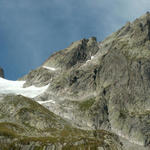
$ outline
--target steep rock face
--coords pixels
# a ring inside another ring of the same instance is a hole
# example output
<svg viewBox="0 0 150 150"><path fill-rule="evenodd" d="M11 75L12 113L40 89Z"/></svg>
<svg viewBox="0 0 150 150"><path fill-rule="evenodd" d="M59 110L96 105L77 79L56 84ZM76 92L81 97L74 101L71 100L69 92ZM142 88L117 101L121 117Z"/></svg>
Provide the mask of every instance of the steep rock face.
<svg viewBox="0 0 150 150"><path fill-rule="evenodd" d="M150 113L149 108L150 104L149 95L150 91L149 90L149 67L150 63L149 60L150 52L147 46L150 44L149 37L150 15L146 13L146 15L137 20L131 24L126 33L122 34L119 32L112 36L116 37L115 38L112 45L111 49L108 53L103 59L99 68L97 80L97 85L98 85L97 89L103 96L104 101L108 101L107 102L109 117L109 121L111 125L111 130L119 135L128 139L134 143L141 145L146 145L146 146L150 144L150 138L149 121ZM123 29L127 27L125 26ZM141 29L139 32L139 28Z"/></svg>
<svg viewBox="0 0 150 150"><path fill-rule="evenodd" d="M0 77L4 78L4 72L2 68L0 68Z"/></svg>
<svg viewBox="0 0 150 150"><path fill-rule="evenodd" d="M65 80L65 73L69 74L70 71L73 75L75 71L74 67L75 68L78 68L84 64L87 61L92 59L92 55L93 57L97 52L99 48L98 49L98 44L95 37L94 37L87 39L83 39L79 41L72 43L69 47L54 54L47 59L40 68L29 73L30 74L22 78L26 80L26 82L25 86L29 86L33 84L36 85L46 84L48 80L50 82L52 79L57 80ZM72 76L72 79L70 79L70 84L71 84L77 80L77 77ZM82 69L79 74L80 76L85 73L84 72L81 74ZM53 69L47 69L46 66L51 68ZM63 79L58 79L58 78L62 78ZM55 70L55 74L54 72Z"/></svg>

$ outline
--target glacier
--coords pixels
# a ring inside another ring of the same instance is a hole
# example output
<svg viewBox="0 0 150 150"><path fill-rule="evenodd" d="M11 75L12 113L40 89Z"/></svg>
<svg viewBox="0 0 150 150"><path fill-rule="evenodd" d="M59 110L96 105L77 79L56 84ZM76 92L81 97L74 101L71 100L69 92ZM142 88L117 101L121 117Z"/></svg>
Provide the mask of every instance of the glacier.
<svg viewBox="0 0 150 150"><path fill-rule="evenodd" d="M24 88L23 86L26 81L14 81L1 78L0 79L0 94L12 94L25 96L31 98L32 98L36 97L44 92L48 88L49 84L45 86L41 87L38 87L32 86Z"/></svg>

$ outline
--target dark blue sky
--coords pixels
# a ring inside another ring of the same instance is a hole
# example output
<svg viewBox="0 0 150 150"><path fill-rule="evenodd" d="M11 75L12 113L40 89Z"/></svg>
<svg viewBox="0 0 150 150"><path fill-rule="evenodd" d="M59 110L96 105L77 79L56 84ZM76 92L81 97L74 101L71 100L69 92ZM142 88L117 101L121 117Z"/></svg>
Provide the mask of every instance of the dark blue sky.
<svg viewBox="0 0 150 150"><path fill-rule="evenodd" d="M26 74L31 70L34 69L40 65L54 52L67 47L74 41L84 38L88 38L92 36L97 36L98 41L102 40L107 36L118 29L122 26L128 21L131 21L136 18L140 16L149 11L150 1L148 0L0 0L0 66L4 68L6 78L14 80Z"/></svg>

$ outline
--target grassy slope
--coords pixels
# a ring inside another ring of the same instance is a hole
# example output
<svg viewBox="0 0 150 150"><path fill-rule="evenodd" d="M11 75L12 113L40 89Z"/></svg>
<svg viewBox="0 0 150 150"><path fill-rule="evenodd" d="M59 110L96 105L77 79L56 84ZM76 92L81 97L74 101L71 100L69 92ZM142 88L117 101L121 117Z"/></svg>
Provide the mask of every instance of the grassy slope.
<svg viewBox="0 0 150 150"><path fill-rule="evenodd" d="M15 96L11 95L5 97L0 103L0 114L4 113L0 120L0 148L3 150L10 150L10 148L17 150L20 145L29 145L34 143L36 145L34 149L39 150L44 149L44 146L51 144L56 145L62 145L62 149L70 150L82 148L83 149L88 148L95 149L99 146L105 146L109 147L109 144L104 143L108 137L112 138L112 141L115 136L105 131L86 131L74 128L67 122L58 116L54 114L48 110L44 107L33 101L32 100L22 96ZM84 109L89 108L92 102L89 100L86 102L82 102L79 106L81 110L86 110ZM37 125L33 126L31 122L35 121L38 123L44 127L41 127ZM39 123L45 121L44 125ZM40 120L41 115L44 119ZM27 119L29 120L22 120Z"/></svg>

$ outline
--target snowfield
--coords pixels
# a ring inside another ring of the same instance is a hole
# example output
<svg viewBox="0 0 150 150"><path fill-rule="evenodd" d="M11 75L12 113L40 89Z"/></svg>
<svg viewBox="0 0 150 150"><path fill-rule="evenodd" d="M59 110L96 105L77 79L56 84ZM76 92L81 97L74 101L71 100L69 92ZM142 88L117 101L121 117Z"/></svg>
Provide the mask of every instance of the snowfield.
<svg viewBox="0 0 150 150"><path fill-rule="evenodd" d="M24 85L25 81L14 81L8 80L1 78L0 79L0 94L10 94L21 95L31 98L33 98L41 94L47 89L49 85L44 86L42 87L38 87L32 86L25 88L23 88L23 83Z"/></svg>
<svg viewBox="0 0 150 150"><path fill-rule="evenodd" d="M46 100L48 101L36 101L40 104L52 103L55 104L55 101L51 100Z"/></svg>
<svg viewBox="0 0 150 150"><path fill-rule="evenodd" d="M53 71L55 71L57 69L52 67L43 66L43 68Z"/></svg>

